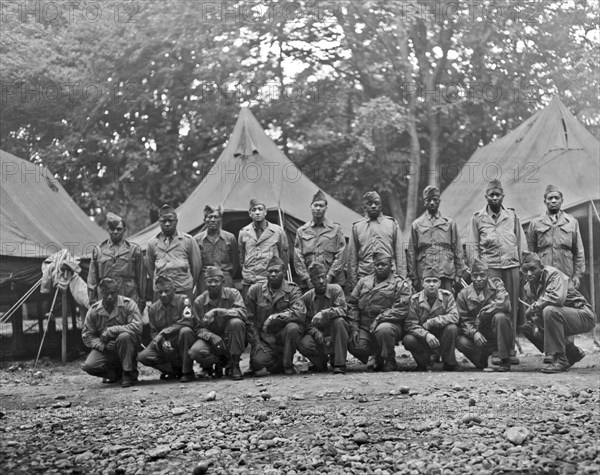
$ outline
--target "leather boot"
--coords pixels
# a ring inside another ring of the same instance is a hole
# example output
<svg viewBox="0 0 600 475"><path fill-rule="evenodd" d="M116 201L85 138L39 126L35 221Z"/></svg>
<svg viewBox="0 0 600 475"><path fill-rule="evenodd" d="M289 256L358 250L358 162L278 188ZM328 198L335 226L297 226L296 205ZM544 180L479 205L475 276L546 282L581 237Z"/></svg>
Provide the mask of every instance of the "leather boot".
<svg viewBox="0 0 600 475"><path fill-rule="evenodd" d="M233 380L242 380L243 376L239 365L240 361L240 355L232 355L231 360L231 376Z"/></svg>

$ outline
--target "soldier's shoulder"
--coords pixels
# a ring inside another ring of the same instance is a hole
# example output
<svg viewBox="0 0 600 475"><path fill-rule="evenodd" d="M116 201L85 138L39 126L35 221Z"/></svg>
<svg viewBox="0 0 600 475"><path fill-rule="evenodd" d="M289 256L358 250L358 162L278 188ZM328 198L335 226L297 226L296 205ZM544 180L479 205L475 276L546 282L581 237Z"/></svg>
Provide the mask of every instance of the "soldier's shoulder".
<svg viewBox="0 0 600 475"><path fill-rule="evenodd" d="M413 300L418 300L420 296L420 292L417 292L412 295L411 295L410 299Z"/></svg>
<svg viewBox="0 0 600 475"><path fill-rule="evenodd" d="M367 221L367 218L365 217L361 217L361 218L353 222L352 225L353 227L361 223L363 223Z"/></svg>
<svg viewBox="0 0 600 475"><path fill-rule="evenodd" d="M301 234L310 227L310 222L306 222L297 229L297 234Z"/></svg>
<svg viewBox="0 0 600 475"><path fill-rule="evenodd" d="M93 310L94 312L100 309L102 305L102 301L100 300L90 306L90 310Z"/></svg>
<svg viewBox="0 0 600 475"><path fill-rule="evenodd" d="M444 289L440 289L441 294L446 297L451 297L453 298L454 296L452 292Z"/></svg>
<svg viewBox="0 0 600 475"><path fill-rule="evenodd" d="M120 295L119 297L120 299L121 304L126 307L129 307L133 305L137 307L137 303L135 301L128 297Z"/></svg>
<svg viewBox="0 0 600 475"><path fill-rule="evenodd" d="M504 287L504 283L502 279L498 277L490 277L489 279L492 284L497 287Z"/></svg>
<svg viewBox="0 0 600 475"><path fill-rule="evenodd" d="M194 238L193 236L187 233L182 233L182 236L188 240L193 240Z"/></svg>

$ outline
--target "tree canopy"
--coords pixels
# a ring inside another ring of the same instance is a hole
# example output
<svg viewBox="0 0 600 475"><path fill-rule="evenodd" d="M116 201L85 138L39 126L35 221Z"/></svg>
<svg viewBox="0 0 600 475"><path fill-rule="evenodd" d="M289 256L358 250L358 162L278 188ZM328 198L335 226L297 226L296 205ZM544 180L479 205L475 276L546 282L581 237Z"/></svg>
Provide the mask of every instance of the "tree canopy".
<svg viewBox="0 0 600 475"><path fill-rule="evenodd" d="M231 132L240 105L248 105L281 148L315 183L358 211L362 192L378 188L384 199L384 210L405 225L419 213L418 191L427 184L447 185L476 148L511 130L556 94L598 138L600 129L598 44L598 0L543 0L521 3L507 0L462 2L444 0L339 2L309 1L256 3L170 0L135 2L41 2L29 0L3 7L3 31L0 41L0 78L2 85L0 148L50 168L81 207L101 225L108 210L123 215L133 232L155 221L161 203L180 204L207 173Z"/></svg>

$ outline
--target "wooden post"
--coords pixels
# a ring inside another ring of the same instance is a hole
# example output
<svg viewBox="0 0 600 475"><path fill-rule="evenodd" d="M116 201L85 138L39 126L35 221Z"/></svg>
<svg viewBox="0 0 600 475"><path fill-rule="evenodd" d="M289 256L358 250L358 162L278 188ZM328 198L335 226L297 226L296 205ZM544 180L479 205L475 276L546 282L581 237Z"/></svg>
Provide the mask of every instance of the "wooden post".
<svg viewBox="0 0 600 475"><path fill-rule="evenodd" d="M68 302L67 293L66 289L61 291L62 297L62 341L61 345L62 355L62 363L63 365L67 363L67 342L68 320Z"/></svg>
<svg viewBox="0 0 600 475"><path fill-rule="evenodd" d="M588 207L588 225L589 229L588 231L589 247L588 251L589 259L590 281L590 291L591 305L595 312L596 310L596 300L595 293L596 287L595 283L594 248L594 230L593 232L594 220L593 218L594 214L593 204L590 200Z"/></svg>

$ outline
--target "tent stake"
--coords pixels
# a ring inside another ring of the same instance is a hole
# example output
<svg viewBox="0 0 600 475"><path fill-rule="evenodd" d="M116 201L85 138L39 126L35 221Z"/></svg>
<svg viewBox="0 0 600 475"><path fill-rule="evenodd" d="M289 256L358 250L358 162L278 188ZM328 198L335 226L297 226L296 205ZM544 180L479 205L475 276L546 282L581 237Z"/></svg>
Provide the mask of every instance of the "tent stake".
<svg viewBox="0 0 600 475"><path fill-rule="evenodd" d="M62 363L64 366L67 362L67 341L68 319L68 312L67 308L68 304L67 295L67 289L61 291L62 297L62 340L61 345L62 355Z"/></svg>

